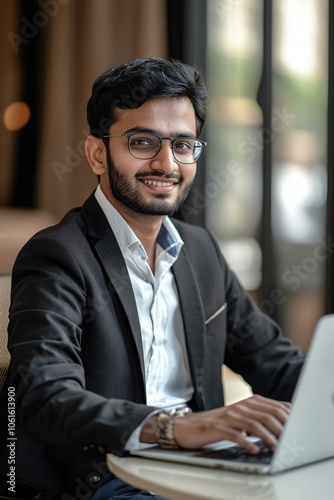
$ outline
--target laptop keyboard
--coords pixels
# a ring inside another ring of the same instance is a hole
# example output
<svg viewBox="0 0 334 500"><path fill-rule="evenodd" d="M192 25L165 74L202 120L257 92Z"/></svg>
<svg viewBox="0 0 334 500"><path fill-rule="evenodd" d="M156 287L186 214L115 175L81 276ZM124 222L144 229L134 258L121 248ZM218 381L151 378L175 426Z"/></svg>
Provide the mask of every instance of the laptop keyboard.
<svg viewBox="0 0 334 500"><path fill-rule="evenodd" d="M237 445L232 447L218 450L203 450L194 453L194 456L216 459L232 460L239 462L269 464L271 461L273 453L262 441L256 443L260 450L258 454L254 455L250 454L244 449Z"/></svg>

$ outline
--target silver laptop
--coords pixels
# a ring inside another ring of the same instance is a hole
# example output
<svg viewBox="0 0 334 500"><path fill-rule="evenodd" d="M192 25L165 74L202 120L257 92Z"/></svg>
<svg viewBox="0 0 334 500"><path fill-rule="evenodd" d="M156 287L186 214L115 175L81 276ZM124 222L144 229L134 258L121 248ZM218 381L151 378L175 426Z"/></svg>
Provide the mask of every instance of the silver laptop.
<svg viewBox="0 0 334 500"><path fill-rule="evenodd" d="M133 455L149 458L251 473L272 474L322 460L334 456L334 314L322 317L317 324L307 356L292 401L292 409L274 452L266 450L255 456L246 453L237 445L229 441L222 441L208 445L198 450L170 450L162 449L154 445L149 445L142 449L129 452Z"/></svg>

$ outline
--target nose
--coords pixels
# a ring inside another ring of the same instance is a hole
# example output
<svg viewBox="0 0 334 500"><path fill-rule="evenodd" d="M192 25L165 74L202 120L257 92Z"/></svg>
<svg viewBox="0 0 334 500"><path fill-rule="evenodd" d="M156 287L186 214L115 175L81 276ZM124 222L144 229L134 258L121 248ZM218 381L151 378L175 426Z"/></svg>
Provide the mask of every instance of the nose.
<svg viewBox="0 0 334 500"><path fill-rule="evenodd" d="M158 153L151 161L151 168L165 172L167 174L179 169L179 166L177 162L174 157L171 145L171 141L168 139L163 139L161 147Z"/></svg>

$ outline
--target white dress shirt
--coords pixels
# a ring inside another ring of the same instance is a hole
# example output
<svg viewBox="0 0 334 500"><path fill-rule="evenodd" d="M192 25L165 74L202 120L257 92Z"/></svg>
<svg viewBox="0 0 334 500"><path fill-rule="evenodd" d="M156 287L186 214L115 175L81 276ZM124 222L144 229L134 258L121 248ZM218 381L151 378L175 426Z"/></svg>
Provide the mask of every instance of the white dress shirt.
<svg viewBox="0 0 334 500"><path fill-rule="evenodd" d="M141 329L145 371L147 405L162 407L179 406L184 404L192 398L193 390L187 356L183 323L176 286L171 267L178 257L183 242L175 227L167 216L164 220L157 241L155 274L153 274L148 262L146 251L136 235L121 215L106 198L99 185L95 196L111 227L124 257L133 288L138 311Z"/></svg>

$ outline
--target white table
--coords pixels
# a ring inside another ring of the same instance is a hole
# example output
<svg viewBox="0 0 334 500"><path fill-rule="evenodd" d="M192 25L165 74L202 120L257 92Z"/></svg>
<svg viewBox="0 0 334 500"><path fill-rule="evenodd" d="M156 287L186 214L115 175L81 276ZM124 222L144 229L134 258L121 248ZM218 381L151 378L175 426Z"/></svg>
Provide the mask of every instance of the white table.
<svg viewBox="0 0 334 500"><path fill-rule="evenodd" d="M334 499L334 459L327 460L272 476L265 476L232 472L147 459L131 457L121 458L108 453L107 463L110 470L123 480L141 489L152 491L169 500L325 500Z"/></svg>

